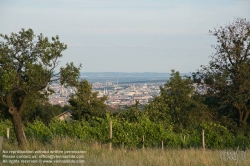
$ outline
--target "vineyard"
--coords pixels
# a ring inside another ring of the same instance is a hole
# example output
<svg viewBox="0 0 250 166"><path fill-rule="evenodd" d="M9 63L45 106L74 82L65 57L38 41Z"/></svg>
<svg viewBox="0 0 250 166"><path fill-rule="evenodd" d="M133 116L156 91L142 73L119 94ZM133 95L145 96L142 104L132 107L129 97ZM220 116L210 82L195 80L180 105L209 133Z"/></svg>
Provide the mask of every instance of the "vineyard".
<svg viewBox="0 0 250 166"><path fill-rule="evenodd" d="M146 116L141 116L137 122L130 122L126 120L122 120L114 117L109 114L106 114L106 118L101 118L93 117L88 121L83 120L79 121L73 120L69 122L59 121L58 119L54 119L46 126L41 120L36 120L32 123L28 123L24 128L26 135L29 140L35 140L43 143L47 143L51 142L52 138L59 137L65 137L79 140L88 143L92 143L97 142L101 145L105 145L112 142L113 147L121 147L129 149L136 149L144 147L147 148L160 148L173 149L194 148L198 148L202 147L201 129L203 128L205 132L205 144L207 149L234 149L238 148L245 149L250 146L250 139L245 136L241 135L234 136L229 132L227 128L218 124L208 123L204 123L192 131L184 131L180 133L174 132L171 125L166 128L163 124L153 122ZM11 121L6 120L1 122L0 127L0 135L4 136L9 142L14 142L16 141L14 132ZM10 128L9 140L7 139L6 132L6 128ZM112 139L110 139L110 121L112 121Z"/></svg>

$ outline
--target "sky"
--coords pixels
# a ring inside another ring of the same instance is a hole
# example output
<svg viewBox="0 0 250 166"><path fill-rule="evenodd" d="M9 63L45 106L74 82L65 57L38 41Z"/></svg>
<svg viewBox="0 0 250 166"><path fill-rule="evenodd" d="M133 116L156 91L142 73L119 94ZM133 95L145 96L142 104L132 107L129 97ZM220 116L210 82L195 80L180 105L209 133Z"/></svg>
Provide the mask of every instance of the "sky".
<svg viewBox="0 0 250 166"><path fill-rule="evenodd" d="M76 65L82 64L81 72L161 72L168 73L173 69L180 72L185 73L196 71L202 65L207 65L211 55L216 51L210 46L216 43L216 38L208 33L209 31L232 22L238 17L250 19L250 0L158 0L34 0L0 0L0 33L10 35L11 32L18 33L22 28L26 29L31 28L37 35L41 33L49 38L58 35L61 42L67 44L68 48L64 51L58 67L63 66L68 62L72 62Z"/></svg>

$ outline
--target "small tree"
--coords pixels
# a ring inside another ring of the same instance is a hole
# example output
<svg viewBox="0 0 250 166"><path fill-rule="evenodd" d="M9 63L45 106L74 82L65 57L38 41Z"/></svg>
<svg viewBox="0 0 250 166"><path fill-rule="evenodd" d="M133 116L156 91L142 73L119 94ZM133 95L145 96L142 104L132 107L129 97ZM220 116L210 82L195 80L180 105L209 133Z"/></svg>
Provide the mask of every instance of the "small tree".
<svg viewBox="0 0 250 166"><path fill-rule="evenodd" d="M45 96L48 94L49 89L47 89L47 85L58 81L62 84L69 85L74 85L79 77L79 68L75 67L72 63L66 65L66 67L61 67L60 72L55 73L55 70L58 65L58 58L62 57L61 52L67 48L66 44L60 42L58 36L52 37L52 41L50 43L49 39L41 34L36 36L31 28L27 30L22 29L19 33L13 33L9 36L0 34L3 39L0 43L0 103L8 108L13 124L16 137L18 142L21 146L26 144L26 137L23 128L22 115L28 100L36 95Z"/></svg>
<svg viewBox="0 0 250 166"><path fill-rule="evenodd" d="M134 105L130 106L127 106L117 114L117 117L123 120L125 120L131 122L138 122L138 121L141 117L143 115L143 111L140 108L140 104L138 100L136 100Z"/></svg>
<svg viewBox="0 0 250 166"><path fill-rule="evenodd" d="M85 80L83 80L79 82L77 86L76 85L77 90L76 94L71 96L69 100L69 102L73 109L72 111L73 111L72 115L73 119L78 120L79 120L83 119L88 120L91 116L102 117L105 115L106 110L106 106L104 102L105 102L107 98L106 96L98 98L98 96L97 98L98 92L92 92L92 85L87 82L89 81Z"/></svg>

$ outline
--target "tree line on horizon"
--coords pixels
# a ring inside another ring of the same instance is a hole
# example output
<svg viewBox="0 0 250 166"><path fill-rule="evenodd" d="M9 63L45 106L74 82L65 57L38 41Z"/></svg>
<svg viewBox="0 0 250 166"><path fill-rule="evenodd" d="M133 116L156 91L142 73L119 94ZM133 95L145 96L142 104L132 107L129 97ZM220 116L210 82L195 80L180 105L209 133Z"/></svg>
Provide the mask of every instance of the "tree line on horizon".
<svg viewBox="0 0 250 166"><path fill-rule="evenodd" d="M217 44L213 46L215 52L210 58L209 64L205 65L193 72L191 77L181 76L178 71L172 70L170 79L160 89L160 95L155 97L148 105L142 107L139 102L132 106L123 109L119 108L116 112L108 112L104 103L107 97L97 98L97 92L92 92L92 85L86 80L79 80L81 65L77 67L72 63L67 63L65 67L61 67L59 72L54 71L59 62L58 59L62 57L62 52L67 48L66 44L60 42L58 36L52 37L51 41L42 35L35 35L32 29L27 30L23 29L17 33L11 33L10 36L1 34L0 49L0 120L11 119L16 139L20 146L24 146L28 143L24 128L39 119L46 125L49 126L54 116L68 109L72 110L72 117L74 121L82 121L87 122L90 126L100 122L93 120L93 118L107 119L107 113L121 123L129 123L136 124L146 117L153 124L160 124L163 128L167 130L171 129L174 133L188 134L197 131L201 128L208 128L206 124L214 124L228 130L232 136L236 136L241 135L248 139L250 135L250 120L249 116L250 112L250 20L242 18L236 18L233 22L208 32L212 35L216 37ZM69 100L69 105L63 107L56 105L52 105L48 103L48 96L54 91L46 86L58 81L61 85L68 86L73 86L77 88L76 94L72 95ZM208 89L206 94L200 94L194 91L193 83L200 85L206 85Z"/></svg>

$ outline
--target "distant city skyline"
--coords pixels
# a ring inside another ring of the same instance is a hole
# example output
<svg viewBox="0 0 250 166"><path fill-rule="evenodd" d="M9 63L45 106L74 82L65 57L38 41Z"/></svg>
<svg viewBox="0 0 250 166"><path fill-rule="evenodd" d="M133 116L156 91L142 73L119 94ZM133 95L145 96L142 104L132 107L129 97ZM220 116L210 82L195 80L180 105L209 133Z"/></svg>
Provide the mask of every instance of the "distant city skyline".
<svg viewBox="0 0 250 166"><path fill-rule="evenodd" d="M200 68L200 65L207 65L210 59L209 56L216 51L210 46L216 43L216 38L208 34L208 31L225 25L239 17L250 19L250 0L223 0L217 1L213 0L207 1L192 0L188 1L182 0L173 1L167 0L158 0L154 1L146 0L52 0L20 0L18 1L0 0L0 33L10 35L11 32L17 33L23 28L27 29L32 28L36 34L42 33L50 38L55 35L59 35L60 41L68 45L68 49L63 52L63 57L59 66L63 66L68 62L72 62L76 65L82 64L81 72L153 72L170 73L172 69L184 73L188 73L193 72Z"/></svg>

